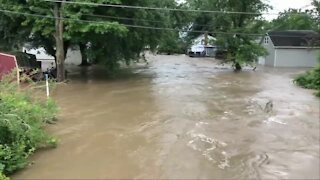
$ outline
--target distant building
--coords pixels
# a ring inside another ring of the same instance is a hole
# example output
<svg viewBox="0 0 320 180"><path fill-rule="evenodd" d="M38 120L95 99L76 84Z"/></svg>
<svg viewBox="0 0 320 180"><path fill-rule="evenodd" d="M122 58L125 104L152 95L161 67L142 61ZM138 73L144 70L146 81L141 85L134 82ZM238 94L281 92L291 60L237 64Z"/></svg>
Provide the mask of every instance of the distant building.
<svg viewBox="0 0 320 180"><path fill-rule="evenodd" d="M40 61L41 63L41 67L42 71L47 71L47 70L52 68L55 67L55 60L53 56L47 54L46 50L42 47L30 49L29 49L25 47L23 49L24 52L35 55L37 59L37 61ZM81 64L81 53L78 47L76 48L69 48L66 56L65 63L66 64L74 65L78 65Z"/></svg>
<svg viewBox="0 0 320 180"><path fill-rule="evenodd" d="M0 81L2 77L10 73L14 70L16 69L17 79L19 83L19 74L17 60L15 56L13 55L2 53L0 51Z"/></svg>
<svg viewBox="0 0 320 180"><path fill-rule="evenodd" d="M212 36L204 34L202 34L193 40L192 43L191 47L188 51L188 55L193 57L194 56L199 56L214 57L216 53L217 48L214 44L214 43L216 40L217 39Z"/></svg>
<svg viewBox="0 0 320 180"><path fill-rule="evenodd" d="M317 58L319 54L320 47L318 43L314 45L314 42L319 42L319 34L313 31L306 30L300 31L302 30L289 30L285 31L272 31L268 32L261 42L268 52L268 56L259 58L259 63L269 66L276 67L314 67L318 63Z"/></svg>
<svg viewBox="0 0 320 180"><path fill-rule="evenodd" d="M23 49L23 53L24 52L35 55L37 59L37 61L41 62L41 70L44 72L51 68L55 67L55 61L54 57L47 54L45 49L41 47L39 48L33 49L29 49L24 47Z"/></svg>

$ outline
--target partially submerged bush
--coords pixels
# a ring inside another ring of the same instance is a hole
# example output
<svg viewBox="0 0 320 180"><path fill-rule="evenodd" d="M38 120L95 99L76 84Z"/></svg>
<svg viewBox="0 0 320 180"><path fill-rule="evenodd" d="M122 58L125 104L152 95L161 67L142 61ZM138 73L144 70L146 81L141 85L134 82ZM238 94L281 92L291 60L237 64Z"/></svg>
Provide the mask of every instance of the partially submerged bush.
<svg viewBox="0 0 320 180"><path fill-rule="evenodd" d="M11 179L5 176L5 175L0 172L0 180L9 180Z"/></svg>
<svg viewBox="0 0 320 180"><path fill-rule="evenodd" d="M28 164L27 159L36 149L50 145L54 140L45 132L43 128L47 121L51 121L54 117L56 113L56 106L52 100L48 100L46 101L35 98L34 91L32 95L31 90L33 85L20 89L15 81L12 81L12 78L4 78L0 83L0 174L4 173L6 175L10 174L19 169L23 168ZM0 177L5 177L3 174Z"/></svg>
<svg viewBox="0 0 320 180"><path fill-rule="evenodd" d="M317 90L316 95L316 96L320 97L320 63L317 67L311 70L306 72L306 73L299 76L295 79L295 83L302 87L309 89L313 89Z"/></svg>

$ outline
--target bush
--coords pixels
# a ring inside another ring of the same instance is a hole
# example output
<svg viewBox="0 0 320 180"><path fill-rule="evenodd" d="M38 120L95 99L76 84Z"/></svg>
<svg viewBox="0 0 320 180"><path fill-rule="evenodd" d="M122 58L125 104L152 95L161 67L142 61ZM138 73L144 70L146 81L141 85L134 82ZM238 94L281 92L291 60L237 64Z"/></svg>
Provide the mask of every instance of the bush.
<svg viewBox="0 0 320 180"><path fill-rule="evenodd" d="M173 44L175 43L170 44L170 42L168 43L162 43L158 48L158 53L161 54L165 54L169 55L176 54L185 54L186 52L187 47L182 44Z"/></svg>
<svg viewBox="0 0 320 180"><path fill-rule="evenodd" d="M295 79L295 83L302 87L309 89L313 89L317 90L316 95L316 96L320 97L320 63L317 67L312 70L306 72L306 73L299 76Z"/></svg>
<svg viewBox="0 0 320 180"><path fill-rule="evenodd" d="M56 107L53 101L51 100L46 101L35 98L31 93L32 88L34 92L34 84L28 86L21 89L17 86L16 82L12 81L12 78L4 78L0 83L0 173L0 177L6 177L2 174L8 175L19 169L23 168L28 164L27 159L36 149L47 146L54 142L55 142L43 129L45 123L53 119L57 111Z"/></svg>
<svg viewBox="0 0 320 180"><path fill-rule="evenodd" d="M159 45L157 49L158 53L161 54L169 54L167 55L176 54L185 54L187 49L187 43L185 42L180 38L179 39L179 34L175 32L170 32L172 33L167 33L167 37L162 40Z"/></svg>
<svg viewBox="0 0 320 180"><path fill-rule="evenodd" d="M6 177L4 174L0 173L0 180L10 180L10 178Z"/></svg>

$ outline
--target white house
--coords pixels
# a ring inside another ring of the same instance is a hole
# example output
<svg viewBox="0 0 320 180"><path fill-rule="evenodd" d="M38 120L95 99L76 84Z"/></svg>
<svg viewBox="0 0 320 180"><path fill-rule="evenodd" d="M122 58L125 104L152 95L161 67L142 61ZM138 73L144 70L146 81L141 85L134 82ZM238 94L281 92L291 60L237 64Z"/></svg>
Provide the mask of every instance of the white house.
<svg viewBox="0 0 320 180"><path fill-rule="evenodd" d="M51 67L55 67L55 60L53 56L47 54L45 49L42 47L31 49L25 48L24 46L23 51L30 54L34 54L36 57L38 59L36 60L41 62L41 67L42 71L48 71L46 70L53 68ZM66 57L65 64L76 65L82 64L81 63L81 53L78 47L74 48L69 48Z"/></svg>
<svg viewBox="0 0 320 180"><path fill-rule="evenodd" d="M41 47L39 48L33 49L29 49L24 47L22 51L30 54L34 54L36 57L38 59L36 60L41 62L41 69L43 72L49 70L47 69L52 69L50 68L55 67L55 61L54 57L51 56L46 53L45 49Z"/></svg>
<svg viewBox="0 0 320 180"><path fill-rule="evenodd" d="M215 56L215 51L216 53L217 48L214 44L214 43L216 40L217 39L212 36L204 34L202 34L193 40L192 43L191 47L188 51L189 56Z"/></svg>
<svg viewBox="0 0 320 180"><path fill-rule="evenodd" d="M259 58L259 63L269 66L276 67L314 67L318 63L317 58L320 52L320 45L316 46L312 43L319 41L319 34L313 31L306 30L300 31L302 30L289 30L285 31L274 31L268 32L261 42L268 52L268 55L265 57Z"/></svg>

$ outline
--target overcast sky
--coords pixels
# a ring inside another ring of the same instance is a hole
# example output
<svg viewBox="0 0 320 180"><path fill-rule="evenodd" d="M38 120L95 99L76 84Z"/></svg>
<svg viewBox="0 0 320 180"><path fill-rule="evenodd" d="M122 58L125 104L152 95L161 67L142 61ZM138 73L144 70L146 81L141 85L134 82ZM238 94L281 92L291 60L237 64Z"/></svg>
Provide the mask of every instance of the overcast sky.
<svg viewBox="0 0 320 180"><path fill-rule="evenodd" d="M302 8L306 9L310 8L310 7L312 0L263 0L267 3L272 6L273 6L273 10L270 10L270 12L275 12L277 13L285 10L291 8ZM275 18L277 17L271 16L266 16L266 19L270 20L271 19Z"/></svg>
<svg viewBox="0 0 320 180"><path fill-rule="evenodd" d="M263 1L272 6L273 6L273 10L270 10L270 12L274 13L278 13L288 9L291 8L302 8L306 9L311 7L308 5L312 5L311 4L312 0L263 0ZM278 16L271 16L269 15L264 17L269 20L276 18ZM179 2L183 2L186 0L176 0ZM308 6L310 7L306 7Z"/></svg>

